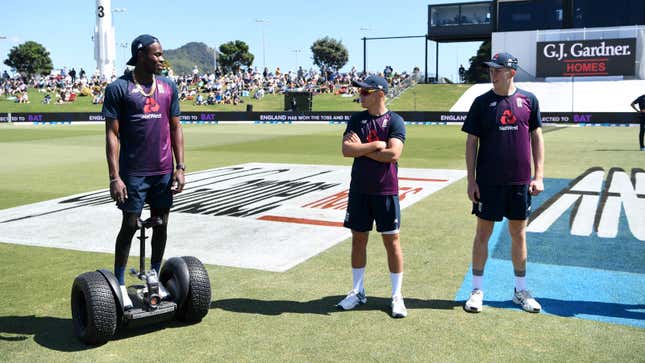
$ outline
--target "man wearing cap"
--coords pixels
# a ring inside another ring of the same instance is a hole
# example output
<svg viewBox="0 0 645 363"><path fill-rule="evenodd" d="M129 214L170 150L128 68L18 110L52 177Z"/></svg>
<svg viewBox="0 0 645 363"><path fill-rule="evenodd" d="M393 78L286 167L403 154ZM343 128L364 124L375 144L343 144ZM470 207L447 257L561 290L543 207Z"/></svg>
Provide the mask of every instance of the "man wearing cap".
<svg viewBox="0 0 645 363"><path fill-rule="evenodd" d="M513 79L518 66L518 59L507 53L494 54L492 61L484 63L488 66L493 89L475 99L461 130L467 133L466 160L468 183L467 194L473 205L472 213L478 217L472 252L472 292L464 307L468 312L481 312L483 303L483 274L488 252L488 242L496 221L501 221L505 216L508 220L508 230L512 241L511 254L515 277L515 287L512 300L528 312L540 312L542 306L531 296L525 280L527 255L526 238L527 219L530 212L531 198L544 190L543 175L544 149L538 100L533 94L515 87ZM533 160L533 179L531 175L531 156Z"/></svg>
<svg viewBox="0 0 645 363"><path fill-rule="evenodd" d="M353 288L344 299L337 304L338 309L350 310L367 301L363 284L366 262L366 248L369 234L375 221L377 230L381 235L387 252L392 288L391 312L393 317L400 319L408 315L401 292L403 273L403 257L399 237L399 231L401 218L398 194L398 161L402 152L405 139L405 128L403 119L397 114L388 110L385 105L385 99L388 89L388 83L384 78L372 75L361 82L353 82L354 86L360 87L360 103L367 110L355 114L350 118L343 136L342 147L343 156L354 158L352 169L347 209L344 226L352 230L352 243L351 260L353 279Z"/></svg>
<svg viewBox="0 0 645 363"><path fill-rule="evenodd" d="M637 98L631 103L631 107L637 112L639 113L640 122L639 141L640 151L645 151L644 137L645 135L645 93Z"/></svg>
<svg viewBox="0 0 645 363"><path fill-rule="evenodd" d="M102 112L106 119L106 154L109 174L110 194L122 211L122 223L115 244L115 275L119 282L124 300L124 308L130 308L132 304L125 287L125 271L132 238L137 230L137 220L140 216L145 202L149 204L152 216L162 217L162 225L153 227L151 269L159 273L166 242L168 217L174 194L182 191L185 183L184 145L183 134L179 118L180 114L176 85L170 79L155 76L163 70L163 52L159 39L147 34L136 37L131 46L132 57L127 64L135 67L132 72L128 72L107 86ZM168 292L160 284L160 295L164 298Z"/></svg>

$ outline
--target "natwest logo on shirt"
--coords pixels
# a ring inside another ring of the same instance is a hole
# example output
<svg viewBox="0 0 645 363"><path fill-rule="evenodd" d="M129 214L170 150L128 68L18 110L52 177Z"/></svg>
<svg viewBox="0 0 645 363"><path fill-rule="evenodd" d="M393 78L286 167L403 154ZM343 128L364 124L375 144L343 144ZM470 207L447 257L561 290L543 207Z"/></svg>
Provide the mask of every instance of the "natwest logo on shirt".
<svg viewBox="0 0 645 363"><path fill-rule="evenodd" d="M503 113L500 119L500 122L504 125L511 125L515 124L517 120L515 116L510 109L506 109Z"/></svg>
<svg viewBox="0 0 645 363"><path fill-rule="evenodd" d="M147 97L145 103L143 110L145 114L156 112L160 111L159 110L159 106L155 99L151 97Z"/></svg>
<svg viewBox="0 0 645 363"><path fill-rule="evenodd" d="M503 113L500 118L500 121L501 125L499 126L499 130L502 131L515 131L519 129L518 125L516 125L517 121L516 117L510 109L506 109Z"/></svg>

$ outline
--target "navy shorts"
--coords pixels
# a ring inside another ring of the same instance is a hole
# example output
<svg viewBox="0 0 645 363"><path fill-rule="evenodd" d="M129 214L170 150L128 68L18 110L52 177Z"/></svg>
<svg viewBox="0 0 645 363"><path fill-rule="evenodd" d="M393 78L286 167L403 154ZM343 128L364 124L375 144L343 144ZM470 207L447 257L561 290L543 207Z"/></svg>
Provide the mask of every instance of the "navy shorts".
<svg viewBox="0 0 645 363"><path fill-rule="evenodd" d="M473 203L472 213L483 219L491 221L500 221L505 217L510 220L523 220L527 219L530 213L531 205L531 196L529 192L529 185L483 186L479 185L480 199L478 203Z"/></svg>
<svg viewBox="0 0 645 363"><path fill-rule="evenodd" d="M401 219L400 210L399 199L398 195L369 195L358 193L350 193L348 199L348 204L347 211L344 222L344 226L354 231L363 232L371 231L373 227L374 222L376 222L377 231L382 233L385 232L398 233Z"/></svg>
<svg viewBox="0 0 645 363"><path fill-rule="evenodd" d="M117 206L122 210L129 213L135 213L140 215L144 207L144 203L148 203L151 208L158 209L169 209L173 203L173 195L171 190L172 180L172 173L167 174L150 176L126 176L122 177L127 189L128 197L126 201L122 204L117 203Z"/></svg>

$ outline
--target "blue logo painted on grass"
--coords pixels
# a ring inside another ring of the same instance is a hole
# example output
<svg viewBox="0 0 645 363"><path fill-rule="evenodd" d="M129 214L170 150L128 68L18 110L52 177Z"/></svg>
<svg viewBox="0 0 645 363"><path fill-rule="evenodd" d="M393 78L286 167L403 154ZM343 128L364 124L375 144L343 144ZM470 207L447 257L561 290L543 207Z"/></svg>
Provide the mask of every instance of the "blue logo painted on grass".
<svg viewBox="0 0 645 363"><path fill-rule="evenodd" d="M530 288L546 314L576 317L629 325L645 328L645 204L645 170L633 169L630 176L621 169L613 168L607 173L600 168L592 168L573 180L557 179L545 179L545 192L533 199L532 206L534 211L529 221L527 236L528 253L527 280ZM507 221L496 224L489 243L489 259L486 265L484 277L485 306L516 308L511 300L514 283L513 268L510 256L511 241L507 231ZM468 298L471 288L471 273L469 270L455 300L464 301Z"/></svg>

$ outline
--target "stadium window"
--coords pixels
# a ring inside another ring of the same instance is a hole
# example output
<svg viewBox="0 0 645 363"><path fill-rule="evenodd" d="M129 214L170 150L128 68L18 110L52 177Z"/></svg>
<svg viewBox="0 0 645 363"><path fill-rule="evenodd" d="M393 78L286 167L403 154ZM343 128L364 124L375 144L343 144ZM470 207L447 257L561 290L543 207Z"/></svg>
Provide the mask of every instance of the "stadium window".
<svg viewBox="0 0 645 363"><path fill-rule="evenodd" d="M574 0L574 5L573 24L575 28L620 26L639 25L645 24L645 2L642 0L612 0L611 6L607 6L607 1L603 0Z"/></svg>
<svg viewBox="0 0 645 363"><path fill-rule="evenodd" d="M563 26L563 0L534 0L530 1L519 1L499 2L498 19L498 31L515 31L545 29L561 29Z"/></svg>
<svg viewBox="0 0 645 363"><path fill-rule="evenodd" d="M432 7L431 14L431 26L446 26L459 25L459 5L453 6L442 6Z"/></svg>
<svg viewBox="0 0 645 363"><path fill-rule="evenodd" d="M490 24L491 20L490 13L491 15L491 6L490 2L485 4L463 4L459 7L461 7L461 25L484 24Z"/></svg>

